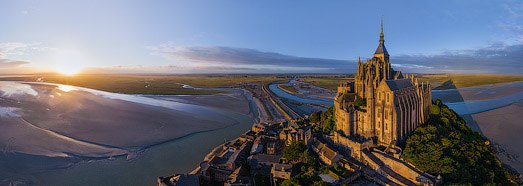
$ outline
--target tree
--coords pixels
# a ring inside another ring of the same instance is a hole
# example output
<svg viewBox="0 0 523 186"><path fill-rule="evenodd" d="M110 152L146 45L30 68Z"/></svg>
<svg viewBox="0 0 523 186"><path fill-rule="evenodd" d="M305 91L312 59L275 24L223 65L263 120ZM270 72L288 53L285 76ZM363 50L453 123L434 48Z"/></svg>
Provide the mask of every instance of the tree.
<svg viewBox="0 0 523 186"><path fill-rule="evenodd" d="M321 114L322 132L327 134L332 133L336 130L335 125L335 114L334 107L330 107L330 108Z"/></svg>
<svg viewBox="0 0 523 186"><path fill-rule="evenodd" d="M298 180L294 178L290 178L292 179L284 180L281 184L281 186L300 186L300 184Z"/></svg>
<svg viewBox="0 0 523 186"><path fill-rule="evenodd" d="M420 125L407 140L405 148L401 157L418 168L433 175L442 175L446 183L453 184L460 184L483 185L487 184L504 185L515 185L508 174L494 154L484 142L486 140L478 133L471 130L460 116L445 105L439 99L431 106L430 113L430 118L428 123Z"/></svg>
<svg viewBox="0 0 523 186"><path fill-rule="evenodd" d="M298 162L302 160L305 153L304 153L307 149L307 148L303 142L299 141L294 141L283 149L283 158L287 159L289 161L294 162Z"/></svg>
<svg viewBox="0 0 523 186"><path fill-rule="evenodd" d="M314 123L318 123L317 122L321 121L321 111L317 111L319 112L313 112L309 117L310 122Z"/></svg>

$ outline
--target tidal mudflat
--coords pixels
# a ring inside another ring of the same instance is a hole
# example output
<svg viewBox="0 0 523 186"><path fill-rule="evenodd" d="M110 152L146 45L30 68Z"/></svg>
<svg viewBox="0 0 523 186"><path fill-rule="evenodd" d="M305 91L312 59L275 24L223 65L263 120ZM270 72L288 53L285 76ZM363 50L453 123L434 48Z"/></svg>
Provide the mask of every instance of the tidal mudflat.
<svg viewBox="0 0 523 186"><path fill-rule="evenodd" d="M155 175L168 175L177 170L186 172L190 169L187 165L195 166L209 149L222 142L223 138L232 138L246 131L252 122L253 108L243 94L235 93L220 95L228 97L227 102L236 109L230 109L226 106L218 107L219 97L203 97L196 100L188 99L184 102L136 95L117 94L83 88L53 84L10 82L0 82L0 146L2 150L0 157L0 184L16 183L20 184L53 185L66 183L76 185L81 184L120 184L124 182L141 185L154 183ZM142 173L141 167L155 167L161 166L166 167L157 171L168 169L173 171L163 172ZM205 100L215 100L210 107ZM217 133L207 137L204 133ZM151 157L169 155L165 158ZM180 156L185 153L193 154ZM151 166L147 163L157 164Z"/></svg>
<svg viewBox="0 0 523 186"><path fill-rule="evenodd" d="M523 172L523 147L523 138L521 134L523 133L523 99L517 102L504 107L472 115L472 118L480 128L483 134L493 141L497 147L498 151L498 156L501 161L508 164L519 172Z"/></svg>

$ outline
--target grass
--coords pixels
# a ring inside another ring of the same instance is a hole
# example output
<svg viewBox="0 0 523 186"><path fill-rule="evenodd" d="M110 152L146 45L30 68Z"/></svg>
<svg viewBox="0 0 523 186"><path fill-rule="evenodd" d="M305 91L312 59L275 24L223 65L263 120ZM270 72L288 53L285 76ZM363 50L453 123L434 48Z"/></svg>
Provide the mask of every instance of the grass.
<svg viewBox="0 0 523 186"><path fill-rule="evenodd" d="M476 86L492 84L513 82L518 81L523 81L523 75L511 75L489 74L438 74L436 75L421 75L420 80L424 81L428 81L432 85L433 89L445 89L460 88Z"/></svg>
<svg viewBox="0 0 523 186"><path fill-rule="evenodd" d="M209 88L231 87L243 83L266 83L283 79L275 76L247 75L161 75L92 75L77 75L73 76L53 75L44 75L24 77L6 78L1 78L1 80L36 81L39 77L45 82L57 83L84 87L111 92L133 94L153 94L176 95L181 94L185 95L206 94L212 94L223 93L222 91L214 90L199 90L184 88L176 83L181 83L190 85L194 87Z"/></svg>
<svg viewBox="0 0 523 186"><path fill-rule="evenodd" d="M336 91L338 86L341 82L352 80L353 78L342 77L332 76L324 76L320 77L305 77L300 79L305 82L311 83L315 86L331 90Z"/></svg>

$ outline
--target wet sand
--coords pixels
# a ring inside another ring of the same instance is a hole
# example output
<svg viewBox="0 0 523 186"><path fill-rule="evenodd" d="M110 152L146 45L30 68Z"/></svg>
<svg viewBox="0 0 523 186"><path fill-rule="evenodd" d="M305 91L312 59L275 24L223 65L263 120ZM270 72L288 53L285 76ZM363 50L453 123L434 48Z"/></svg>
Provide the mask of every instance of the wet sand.
<svg viewBox="0 0 523 186"><path fill-rule="evenodd" d="M244 92L241 90L228 90L228 93L211 95L173 95L151 96L146 97L152 97L157 99L161 99L174 101L183 103L199 105L220 108L229 110L248 115L248 114L252 114L250 110L249 102L246 102Z"/></svg>
<svg viewBox="0 0 523 186"><path fill-rule="evenodd" d="M499 152L498 155L501 161L513 167L519 172L523 172L523 147L523 100L505 107L504 107L472 115L472 117L480 128L483 134L493 141L497 146Z"/></svg>
<svg viewBox="0 0 523 186"><path fill-rule="evenodd" d="M523 82L510 82L512 83L507 83L487 85L455 89L439 90L433 90L432 95L434 100L439 98L443 101L447 103L466 101L480 100L493 99L500 98L512 95L518 93L523 92Z"/></svg>
<svg viewBox="0 0 523 186"><path fill-rule="evenodd" d="M234 93L216 96L211 95L188 99L184 102L131 95L123 95L92 90L88 90L80 87L60 87L55 85L27 83L0 82L0 146L2 150L0 157L0 184L19 183L41 184L39 181L53 173L52 169L60 169L71 166L80 167L92 164L84 162L90 161L116 158L116 162L120 162L124 166L126 159L137 159L144 158L136 154L142 154L151 147L176 141L182 137L200 132L213 131L246 124L250 126L252 119L248 114L252 112L248 100ZM76 181L75 185L91 183L75 177ZM238 135L246 130L241 128L232 132ZM47 180L48 184L54 185L53 180L60 184L58 179ZM44 176L37 178L33 177L40 171ZM129 179L134 180L141 178L113 178L119 180ZM177 152L192 149L171 149ZM104 166L114 167L110 161ZM90 170L82 167L79 172L88 173L81 170ZM229 104L218 104L224 100ZM127 158L117 158L121 156L127 156ZM196 159L189 163L197 163ZM97 181L95 176L91 181ZM206 140L199 140L194 142L201 142ZM41 161L50 163L37 163ZM161 175L175 173L169 172Z"/></svg>
<svg viewBox="0 0 523 186"><path fill-rule="evenodd" d="M177 138L191 133L219 128L239 123L235 119L225 115L222 111L188 105L181 105L179 109L165 109L160 107L136 103L115 99L108 99L85 91L63 91L52 85L30 85L36 91L37 95L20 94L2 97L1 107L18 108L19 117L1 117L2 123L0 127L2 141L0 145L9 146L9 151L38 155L67 157L68 156L93 157L108 157L125 154L129 151L141 149L148 146ZM189 109L195 110L199 114L191 113Z"/></svg>

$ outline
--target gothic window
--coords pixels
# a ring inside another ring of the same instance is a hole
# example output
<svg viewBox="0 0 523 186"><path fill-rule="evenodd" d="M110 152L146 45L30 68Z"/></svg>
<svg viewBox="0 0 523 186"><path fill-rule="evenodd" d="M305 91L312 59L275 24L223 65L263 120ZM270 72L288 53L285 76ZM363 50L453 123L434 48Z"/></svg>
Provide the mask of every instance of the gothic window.
<svg viewBox="0 0 523 186"><path fill-rule="evenodd" d="M387 93L386 96L386 101L389 102L389 93Z"/></svg>

